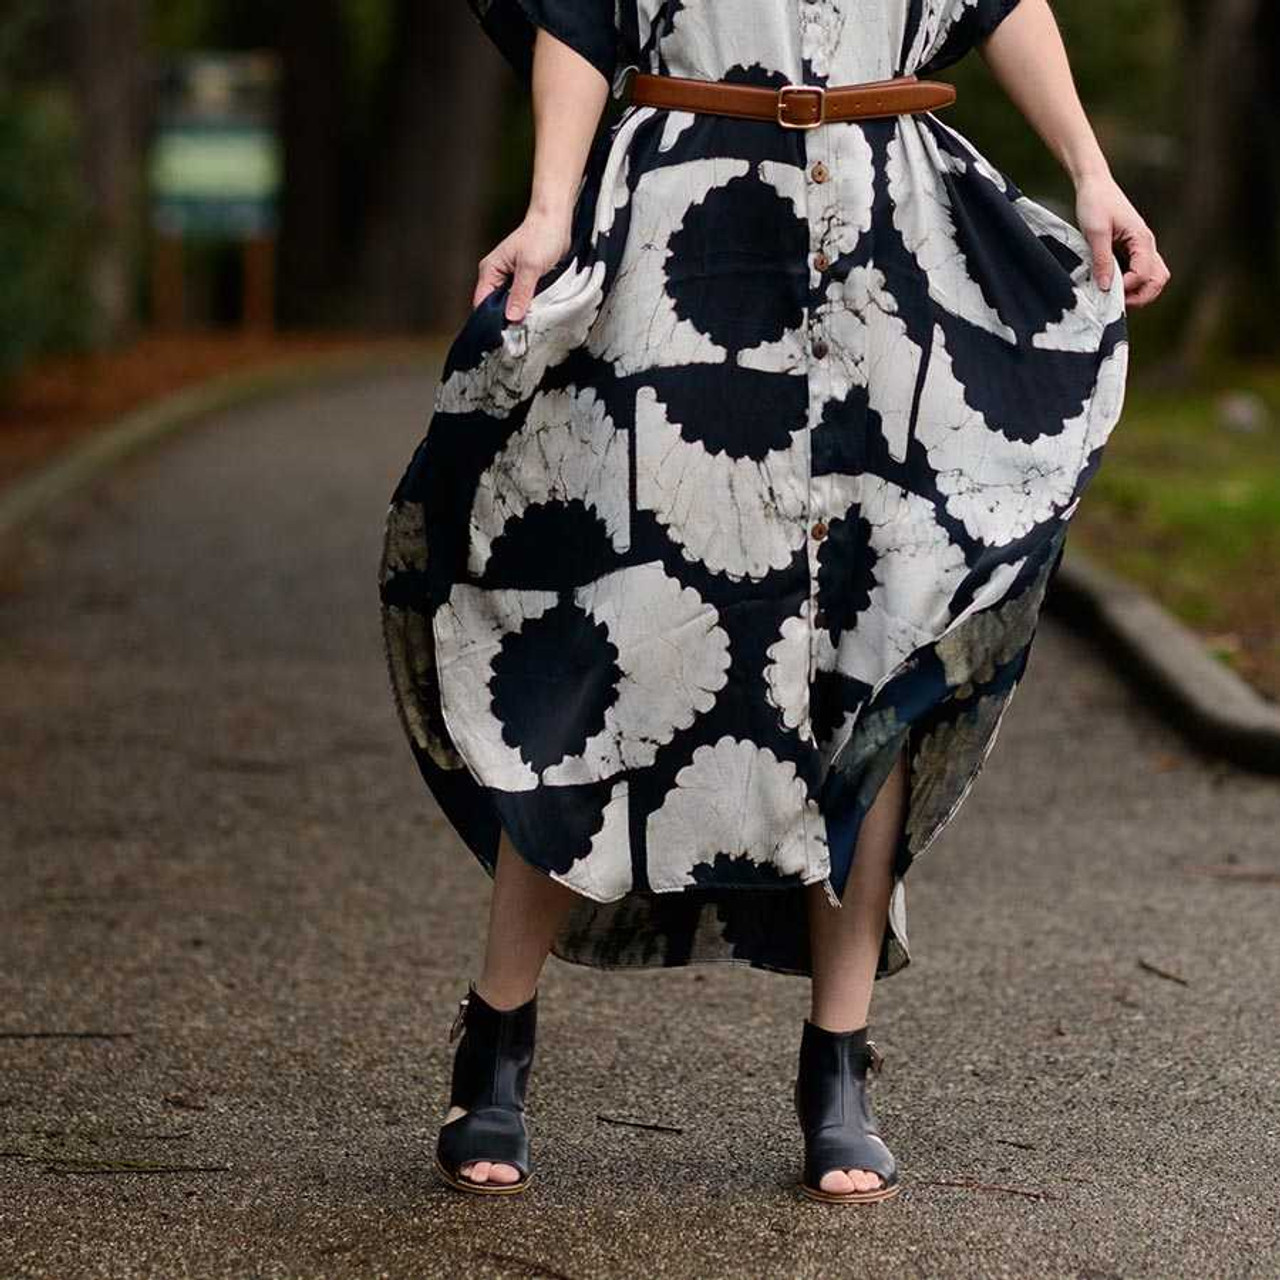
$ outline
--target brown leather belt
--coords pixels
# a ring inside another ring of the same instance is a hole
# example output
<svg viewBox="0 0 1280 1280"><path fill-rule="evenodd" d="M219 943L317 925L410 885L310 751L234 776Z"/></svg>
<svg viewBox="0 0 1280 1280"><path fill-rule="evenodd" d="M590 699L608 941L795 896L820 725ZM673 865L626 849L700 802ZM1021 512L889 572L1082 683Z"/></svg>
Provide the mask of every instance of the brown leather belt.
<svg viewBox="0 0 1280 1280"><path fill-rule="evenodd" d="M908 76L847 86L787 85L776 89L744 84L661 75L633 71L621 95L623 100L639 105L773 121L785 128L810 129L827 122L847 121L921 112L950 105L957 98L954 85Z"/></svg>

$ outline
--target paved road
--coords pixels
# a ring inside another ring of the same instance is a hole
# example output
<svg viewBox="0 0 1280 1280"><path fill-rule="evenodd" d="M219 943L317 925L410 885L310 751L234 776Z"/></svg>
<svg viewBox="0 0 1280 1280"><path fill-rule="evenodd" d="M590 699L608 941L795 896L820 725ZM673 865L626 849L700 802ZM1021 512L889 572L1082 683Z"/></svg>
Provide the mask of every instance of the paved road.
<svg viewBox="0 0 1280 1280"><path fill-rule="evenodd" d="M804 980L725 966L623 975L548 963L530 1108L538 1181L526 1196L498 1203L461 1197L435 1182L428 1155L449 1072L447 1027L477 958L489 882L423 792L389 701L377 627L375 571L384 504L425 423L431 383L406 374L237 411L194 428L67 505L25 545L30 568L4 573L0 632L0 1277L629 1277L1280 1276L1279 885L1194 874L1197 863L1279 866L1280 787L1196 756L1141 707L1080 640L1043 621L1027 678L966 809L908 878L913 965L881 985L871 1025L887 1056L876 1104L907 1181L898 1201L873 1208L829 1208L793 1197L800 1147L788 1096L806 994ZM677 1126L678 1133L601 1122L599 1114ZM25 1038L44 1032L94 1032L115 1038Z"/></svg>

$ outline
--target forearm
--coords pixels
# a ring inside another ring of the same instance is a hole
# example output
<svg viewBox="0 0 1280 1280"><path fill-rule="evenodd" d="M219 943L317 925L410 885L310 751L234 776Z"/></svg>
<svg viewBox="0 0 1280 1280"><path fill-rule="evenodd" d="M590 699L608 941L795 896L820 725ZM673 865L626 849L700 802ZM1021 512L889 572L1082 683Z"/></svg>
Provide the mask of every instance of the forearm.
<svg viewBox="0 0 1280 1280"><path fill-rule="evenodd" d="M1023 0L980 48L983 56L1000 86L1077 185L1087 178L1109 173L1109 166L1078 96L1067 53L1048 0Z"/></svg>
<svg viewBox="0 0 1280 1280"><path fill-rule="evenodd" d="M563 220L571 212L595 132L608 96L608 87L602 75L576 52L541 28L535 43L532 84L535 143L534 167L529 212L540 217Z"/></svg>

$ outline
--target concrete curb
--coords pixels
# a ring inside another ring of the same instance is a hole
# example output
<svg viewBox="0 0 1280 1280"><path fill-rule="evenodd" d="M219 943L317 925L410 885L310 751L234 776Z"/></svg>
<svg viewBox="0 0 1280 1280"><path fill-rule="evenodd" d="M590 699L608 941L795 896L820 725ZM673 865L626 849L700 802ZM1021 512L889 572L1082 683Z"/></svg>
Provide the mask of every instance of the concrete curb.
<svg viewBox="0 0 1280 1280"><path fill-rule="evenodd" d="M1200 638L1142 590L1100 566L1068 544L1046 598L1046 607L1072 626L1098 640L1115 662L1192 743L1245 767L1265 773L1280 773L1280 707L1269 701L1209 653Z"/></svg>
<svg viewBox="0 0 1280 1280"><path fill-rule="evenodd" d="M0 491L0 540L7 537L67 495L89 483L128 456L211 414L297 389L320 380L337 382L381 373L438 367L440 355L436 344L426 341L401 347L304 357L250 372L226 374L154 401L102 427L49 463Z"/></svg>

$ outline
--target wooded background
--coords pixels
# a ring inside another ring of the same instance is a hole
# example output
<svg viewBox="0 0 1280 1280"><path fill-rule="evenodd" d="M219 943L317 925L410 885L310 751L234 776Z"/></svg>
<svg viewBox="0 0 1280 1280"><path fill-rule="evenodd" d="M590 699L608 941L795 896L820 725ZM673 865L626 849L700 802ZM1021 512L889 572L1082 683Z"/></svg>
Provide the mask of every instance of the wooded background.
<svg viewBox="0 0 1280 1280"><path fill-rule="evenodd" d="M531 140L528 106L514 78L484 38L462 0L0 0L0 270L7 285L0 303L0 376L48 349L126 343L146 322L147 225L143 173L155 67L167 54L192 49L272 49L282 59L285 174L277 297L282 326L449 332L468 308L476 260L522 213ZM1252 0L1055 0L1084 98L1119 177L1156 228L1175 276L1166 303L1152 312L1146 359L1191 368L1218 357L1272 355L1280 338L1272 306L1280 291L1280 81L1280 6ZM1028 193L1071 211L1070 189L1047 153L996 88L976 54L956 71L962 100L947 116Z"/></svg>

